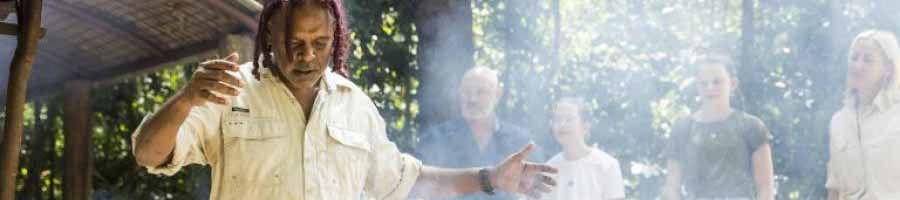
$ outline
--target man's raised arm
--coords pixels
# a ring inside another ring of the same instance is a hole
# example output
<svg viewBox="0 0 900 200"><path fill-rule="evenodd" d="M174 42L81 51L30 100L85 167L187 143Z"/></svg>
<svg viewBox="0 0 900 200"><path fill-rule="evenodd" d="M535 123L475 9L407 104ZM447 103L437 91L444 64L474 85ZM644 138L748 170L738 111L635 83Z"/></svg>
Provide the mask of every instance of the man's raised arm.
<svg viewBox="0 0 900 200"><path fill-rule="evenodd" d="M171 159L174 148L179 127L184 123L192 108L211 102L219 104L227 104L226 98L218 95L225 95L236 96L239 92L237 88L243 85L237 77L225 71L237 71L239 66L235 63L238 59L238 54L234 53L224 59L202 62L186 87L178 92L165 103L162 108L147 118L136 132L134 147L135 157L139 165L154 167L165 164Z"/></svg>

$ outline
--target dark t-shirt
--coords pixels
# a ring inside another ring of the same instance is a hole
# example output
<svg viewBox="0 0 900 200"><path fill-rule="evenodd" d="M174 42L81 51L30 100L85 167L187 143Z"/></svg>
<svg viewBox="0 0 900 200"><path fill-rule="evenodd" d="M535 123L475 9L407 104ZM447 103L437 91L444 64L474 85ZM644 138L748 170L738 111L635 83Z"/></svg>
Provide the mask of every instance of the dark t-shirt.
<svg viewBox="0 0 900 200"><path fill-rule="evenodd" d="M493 166L501 162L508 156L520 150L532 140L530 134L526 129L498 120L493 134L484 152L480 150L471 130L463 119L458 118L427 129L421 133L421 137L413 154L425 164L440 167L460 168ZM512 194L498 192L493 196L489 196L482 193L478 193L462 196L455 199L464 200L487 199L515 199ZM536 147L527 160L534 161L542 161L542 153Z"/></svg>
<svg viewBox="0 0 900 200"><path fill-rule="evenodd" d="M770 140L770 133L760 119L743 112L735 111L725 120L714 122L698 122L689 117L679 119L675 122L670 140L666 150L668 158L677 161L681 167L683 185L688 193L689 197L715 198L744 197L748 198L755 196L755 182L753 177L752 156L756 149Z"/></svg>

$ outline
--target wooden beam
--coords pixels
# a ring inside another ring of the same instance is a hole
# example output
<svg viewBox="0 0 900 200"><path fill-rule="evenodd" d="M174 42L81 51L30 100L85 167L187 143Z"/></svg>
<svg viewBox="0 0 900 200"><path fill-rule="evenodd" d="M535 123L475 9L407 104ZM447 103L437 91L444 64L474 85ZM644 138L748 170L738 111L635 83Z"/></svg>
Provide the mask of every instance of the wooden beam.
<svg viewBox="0 0 900 200"><path fill-rule="evenodd" d="M64 168L63 175L63 199L72 200L86 200L90 199L91 189L91 164L93 160L90 151L91 147L90 120L90 94L91 82L84 80L71 80L63 84L64 92L64 103L63 107L64 127L64 147L63 164Z"/></svg>
<svg viewBox="0 0 900 200"><path fill-rule="evenodd" d="M238 21L241 25L249 30L254 34L258 32L257 20L256 16L246 13L236 8L225 1L219 0L200 0L200 2L214 9L224 13L227 16Z"/></svg>
<svg viewBox="0 0 900 200"><path fill-rule="evenodd" d="M82 9L78 6L59 0L55 0L47 2L47 7L54 10L77 19L77 21L81 21L105 33L110 34L114 37L122 39L129 43L147 51L151 54L157 56L162 55L163 48L155 44L157 44L138 34L136 29L126 29L122 27L131 27L129 25L117 23L104 17L99 16L91 13L97 13L87 9Z"/></svg>
<svg viewBox="0 0 900 200"><path fill-rule="evenodd" d="M37 50L38 36L40 31L42 8L43 0L32 0L28 1L22 1L18 8L21 17L17 19L22 26L18 35L17 45L11 65L6 99L6 116L4 130L4 136L0 144L0 178L0 199L7 200L15 199L16 177L18 173L19 159L24 121L24 111L27 88L27 82L31 73L31 69Z"/></svg>
<svg viewBox="0 0 900 200"><path fill-rule="evenodd" d="M0 22L0 34L8 35L12 35L14 36L18 34L19 32L19 26L16 24L4 22ZM40 32L39 33L38 38L42 38L45 36L46 30L45 28L40 28Z"/></svg>

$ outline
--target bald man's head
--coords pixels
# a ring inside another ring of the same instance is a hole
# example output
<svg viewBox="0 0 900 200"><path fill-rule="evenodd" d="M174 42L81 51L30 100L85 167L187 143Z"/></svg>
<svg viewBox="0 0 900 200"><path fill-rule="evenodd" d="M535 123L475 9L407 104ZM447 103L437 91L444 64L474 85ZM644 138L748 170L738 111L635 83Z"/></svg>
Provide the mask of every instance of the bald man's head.
<svg viewBox="0 0 900 200"><path fill-rule="evenodd" d="M463 117L468 120L482 119L493 116L496 105L499 99L502 95L502 90L499 83L499 73L495 70L484 67L474 67L466 72L463 77L459 87L460 106Z"/></svg>

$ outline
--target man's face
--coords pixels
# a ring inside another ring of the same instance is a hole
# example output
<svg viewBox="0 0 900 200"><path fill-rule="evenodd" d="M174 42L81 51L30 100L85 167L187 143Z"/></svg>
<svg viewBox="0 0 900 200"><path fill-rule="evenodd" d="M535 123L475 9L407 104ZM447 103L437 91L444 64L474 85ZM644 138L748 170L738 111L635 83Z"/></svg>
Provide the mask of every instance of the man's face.
<svg viewBox="0 0 900 200"><path fill-rule="evenodd" d="M501 93L499 86L496 79L484 73L472 73L464 77L460 87L460 105L463 117L468 120L483 119L492 115Z"/></svg>
<svg viewBox="0 0 900 200"><path fill-rule="evenodd" d="M327 9L315 3L306 3L302 5L298 5L290 12L293 12L291 23L292 30L286 43L283 35L286 31L285 23L286 15L282 12L276 12L269 26L272 31L272 43L277 67L284 81L291 87L314 87L324 74L333 50L332 46L334 29L333 24ZM289 55L287 49L291 49L291 54Z"/></svg>

